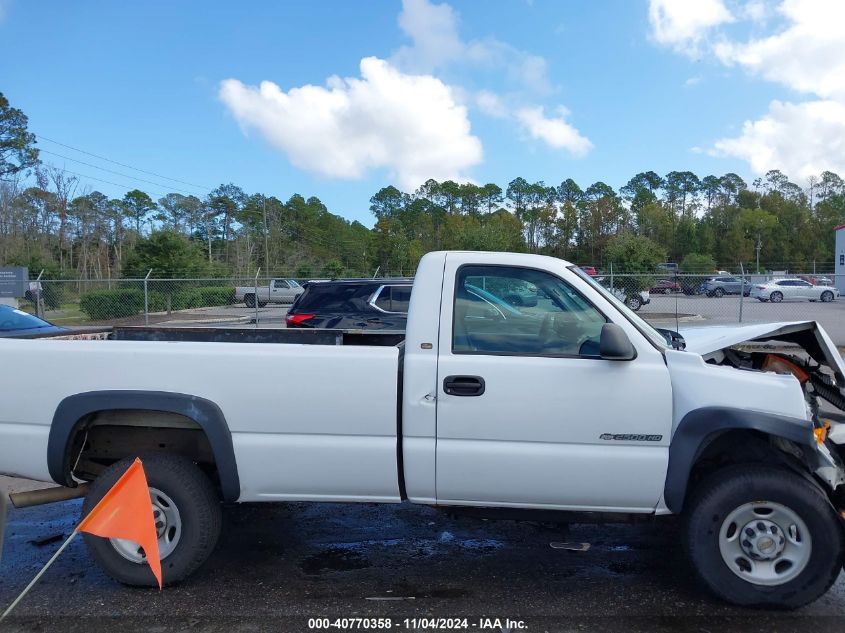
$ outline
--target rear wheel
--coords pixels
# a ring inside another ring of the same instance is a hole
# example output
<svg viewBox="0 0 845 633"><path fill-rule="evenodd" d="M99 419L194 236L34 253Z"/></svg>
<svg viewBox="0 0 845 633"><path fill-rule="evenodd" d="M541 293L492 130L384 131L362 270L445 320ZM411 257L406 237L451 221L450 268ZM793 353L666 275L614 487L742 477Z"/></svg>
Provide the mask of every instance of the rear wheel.
<svg viewBox="0 0 845 633"><path fill-rule="evenodd" d="M833 293L830 291L825 291L821 294L820 298L822 302L829 302L833 300Z"/></svg>
<svg viewBox="0 0 845 633"><path fill-rule="evenodd" d="M839 520L821 491L813 484L790 471L759 465L741 465L727 468L712 474L700 483L687 505L685 533L686 548L696 572L714 594L737 605L796 608L816 600L828 590L838 577L845 557L845 541Z"/></svg>
<svg viewBox="0 0 845 633"><path fill-rule="evenodd" d="M250 308L255 307L255 295L253 294L246 294L244 297L244 302L245 306Z"/></svg>
<svg viewBox="0 0 845 633"><path fill-rule="evenodd" d="M721 288L716 288L713 293L716 298L721 298L723 297L725 293L723 289Z"/></svg>
<svg viewBox="0 0 845 633"><path fill-rule="evenodd" d="M161 453L152 453L141 456L150 492L153 515L156 525L164 585L176 583L190 575L205 561L214 549L220 534L222 517L218 496L208 477L191 461L181 456ZM85 543L94 560L110 577L124 584L135 586L158 586L156 581L146 562L145 553L135 542L119 539L107 539L84 533ZM109 466L92 484L82 508L82 517L87 515L130 466L135 458L126 458Z"/></svg>
<svg viewBox="0 0 845 633"><path fill-rule="evenodd" d="M638 311L642 306L642 302L640 298L635 296L631 296L626 299L626 304L630 309L634 311Z"/></svg>
<svg viewBox="0 0 845 633"><path fill-rule="evenodd" d="M776 303L780 303L783 299L783 295L780 291L776 291L771 293L770 298L771 302Z"/></svg>

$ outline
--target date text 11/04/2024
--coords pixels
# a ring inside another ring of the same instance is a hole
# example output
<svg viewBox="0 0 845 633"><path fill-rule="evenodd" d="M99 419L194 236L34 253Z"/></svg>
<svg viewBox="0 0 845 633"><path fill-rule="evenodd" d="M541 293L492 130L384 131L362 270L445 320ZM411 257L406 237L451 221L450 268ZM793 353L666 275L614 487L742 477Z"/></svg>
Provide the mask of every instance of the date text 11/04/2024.
<svg viewBox="0 0 845 633"><path fill-rule="evenodd" d="M308 630L387 630L392 629L403 630L486 630L505 631L524 630L528 628L524 620L513 620L509 618L489 617L468 618L462 617L449 618L427 617L419 617L396 619L385 617L370 618L364 617L352 617L348 618L308 618Z"/></svg>

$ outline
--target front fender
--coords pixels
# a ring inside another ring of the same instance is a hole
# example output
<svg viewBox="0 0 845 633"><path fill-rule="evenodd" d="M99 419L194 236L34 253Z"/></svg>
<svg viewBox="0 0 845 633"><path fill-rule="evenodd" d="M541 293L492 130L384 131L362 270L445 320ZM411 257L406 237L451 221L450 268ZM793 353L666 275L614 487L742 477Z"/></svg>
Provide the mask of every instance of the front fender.
<svg viewBox="0 0 845 633"><path fill-rule="evenodd" d="M688 412L679 423L670 444L667 474L664 490L664 501L669 510L674 513L680 513L683 507L692 468L703 449L722 433L732 430L751 430L782 438L798 444L814 447L816 443L811 423L804 419L764 412L726 407L703 407Z"/></svg>

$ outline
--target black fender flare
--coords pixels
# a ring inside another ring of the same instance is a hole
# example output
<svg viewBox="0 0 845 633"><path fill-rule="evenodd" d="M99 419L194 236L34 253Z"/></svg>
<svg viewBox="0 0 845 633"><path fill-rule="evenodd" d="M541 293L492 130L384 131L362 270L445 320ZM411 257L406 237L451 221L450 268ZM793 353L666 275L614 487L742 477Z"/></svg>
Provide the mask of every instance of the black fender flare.
<svg viewBox="0 0 845 633"><path fill-rule="evenodd" d="M182 415L196 422L206 434L215 459L224 501L236 501L240 495L240 484L231 433L220 407L209 400L195 396L179 393L155 391L111 390L80 393L67 397L60 402L54 414L49 434L47 452L48 471L56 483L66 486L76 486L70 475L71 465L71 436L79 421L85 416L99 411L128 410L141 410L167 412Z"/></svg>
<svg viewBox="0 0 845 633"><path fill-rule="evenodd" d="M801 445L814 446L815 440L811 422L803 419L764 412L726 407L705 407L689 411L682 419L674 433L669 449L668 469L664 489L664 502L670 511L676 514L682 512L691 470L701 452L719 435L732 430L751 430L783 438Z"/></svg>

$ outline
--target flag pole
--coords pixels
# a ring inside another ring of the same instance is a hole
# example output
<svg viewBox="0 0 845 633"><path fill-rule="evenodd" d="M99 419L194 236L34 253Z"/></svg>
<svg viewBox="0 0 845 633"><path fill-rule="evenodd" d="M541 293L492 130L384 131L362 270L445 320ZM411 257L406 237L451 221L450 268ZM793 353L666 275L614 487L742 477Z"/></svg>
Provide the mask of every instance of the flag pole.
<svg viewBox="0 0 845 633"><path fill-rule="evenodd" d="M66 548L77 534L77 530L74 530L54 554L41 569L32 580L17 597L12 603L0 616L1 623L25 596L45 572Z"/></svg>

